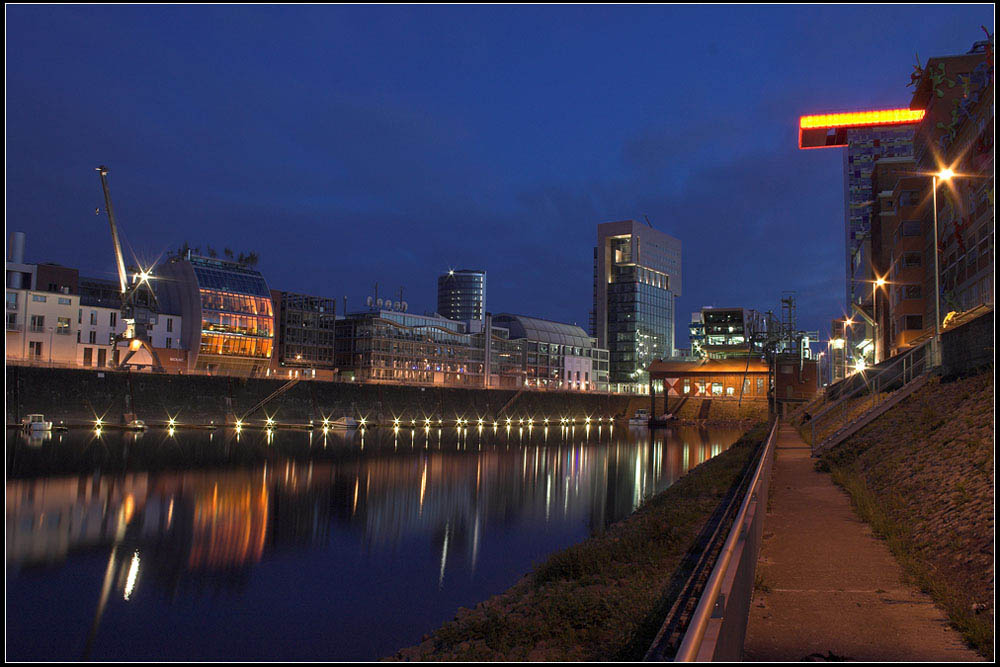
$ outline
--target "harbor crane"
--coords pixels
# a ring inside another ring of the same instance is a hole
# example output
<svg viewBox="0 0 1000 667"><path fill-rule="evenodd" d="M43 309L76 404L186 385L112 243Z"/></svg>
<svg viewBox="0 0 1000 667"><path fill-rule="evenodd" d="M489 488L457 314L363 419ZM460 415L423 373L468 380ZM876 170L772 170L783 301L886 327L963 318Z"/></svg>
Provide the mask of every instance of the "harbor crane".
<svg viewBox="0 0 1000 667"><path fill-rule="evenodd" d="M152 276L148 269L133 270L131 281L127 272L112 205L107 178L109 171L106 166L102 165L96 168L100 175L111 232L113 249L115 254L121 297L121 318L125 326L124 332L112 335L113 350L117 350L120 342L127 342L127 352L117 365L120 368L124 367L139 349L145 349L151 357L153 368L157 371L164 370L158 356L151 344L151 328L156 322L159 308L155 294L150 284Z"/></svg>

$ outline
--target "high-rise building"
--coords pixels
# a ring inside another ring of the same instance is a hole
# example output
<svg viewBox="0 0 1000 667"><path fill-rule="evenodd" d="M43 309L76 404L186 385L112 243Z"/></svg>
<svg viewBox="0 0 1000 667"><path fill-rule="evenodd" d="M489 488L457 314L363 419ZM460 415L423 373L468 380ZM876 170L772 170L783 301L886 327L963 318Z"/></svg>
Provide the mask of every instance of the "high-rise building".
<svg viewBox="0 0 1000 667"><path fill-rule="evenodd" d="M876 162L884 158L912 158L914 128L912 124L891 126L877 126L849 128L847 132L847 149L844 153L845 253L847 270L846 279L846 304L860 304L868 297L870 302L871 283L873 279L871 244L873 216L873 205L877 196L872 189L872 176Z"/></svg>
<svg viewBox="0 0 1000 667"><path fill-rule="evenodd" d="M592 314L592 332L599 342L599 347L610 350L609 379L611 383L646 383L648 367L652 360L669 358L673 355L675 332L675 298L681 295L681 241L633 219L598 224L597 245L594 250L594 308Z"/></svg>
<svg viewBox="0 0 1000 667"><path fill-rule="evenodd" d="M459 270L450 270L438 277L438 314L448 319L459 321L483 320L485 313L485 291L486 271L461 269Z"/></svg>
<svg viewBox="0 0 1000 667"><path fill-rule="evenodd" d="M884 109L880 110L802 116L799 125L799 147L803 149L845 147L844 157L845 266L845 311L849 317L858 309L864 318L871 318L871 313L863 308L866 295L870 295L874 277L871 239L873 214L876 197L872 187L872 176L877 160L893 158L912 158L914 129L925 113L918 109ZM866 353L873 362L874 344L870 329L855 327L847 331L845 344L848 356L864 358Z"/></svg>

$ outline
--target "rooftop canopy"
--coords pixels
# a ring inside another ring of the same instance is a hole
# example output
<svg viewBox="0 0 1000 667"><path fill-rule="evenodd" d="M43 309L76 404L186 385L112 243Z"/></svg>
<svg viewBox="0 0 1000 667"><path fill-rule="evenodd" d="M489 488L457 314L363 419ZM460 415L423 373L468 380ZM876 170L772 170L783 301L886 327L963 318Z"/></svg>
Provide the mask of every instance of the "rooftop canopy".
<svg viewBox="0 0 1000 667"><path fill-rule="evenodd" d="M510 339L525 338L541 342L585 348L593 347L593 339L579 326L508 313L502 313L493 317L493 325L506 328L510 331Z"/></svg>

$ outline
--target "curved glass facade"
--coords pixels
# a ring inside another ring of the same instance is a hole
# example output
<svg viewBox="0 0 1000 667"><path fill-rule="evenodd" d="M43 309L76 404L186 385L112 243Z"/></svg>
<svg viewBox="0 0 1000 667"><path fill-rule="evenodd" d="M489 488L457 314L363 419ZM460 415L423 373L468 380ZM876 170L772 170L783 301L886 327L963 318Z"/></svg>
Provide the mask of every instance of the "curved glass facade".
<svg viewBox="0 0 1000 667"><path fill-rule="evenodd" d="M191 257L190 262L197 282L201 313L201 332L197 368L205 370L222 370L243 371L253 374L260 372L272 355L274 335L274 314L268 286L261 273L236 263L207 258Z"/></svg>

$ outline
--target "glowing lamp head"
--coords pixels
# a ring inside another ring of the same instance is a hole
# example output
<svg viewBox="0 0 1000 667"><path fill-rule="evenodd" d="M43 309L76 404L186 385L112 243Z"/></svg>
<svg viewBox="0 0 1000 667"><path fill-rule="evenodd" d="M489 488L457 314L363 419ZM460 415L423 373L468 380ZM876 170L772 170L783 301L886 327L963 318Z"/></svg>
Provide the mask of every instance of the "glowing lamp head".
<svg viewBox="0 0 1000 667"><path fill-rule="evenodd" d="M861 372L865 370L866 365L864 360L863 359L859 359L856 363L855 365L855 369L857 372Z"/></svg>
<svg viewBox="0 0 1000 667"><path fill-rule="evenodd" d="M940 180L947 181L951 179L955 175L953 170L949 168L946 168L938 172L937 176Z"/></svg>
<svg viewBox="0 0 1000 667"><path fill-rule="evenodd" d="M886 280L883 278L878 278L875 282L875 283L878 287L882 287L886 284Z"/></svg>
<svg viewBox="0 0 1000 667"><path fill-rule="evenodd" d="M129 348L132 352L139 350L142 345L141 340L137 339L133 339L129 344Z"/></svg>

